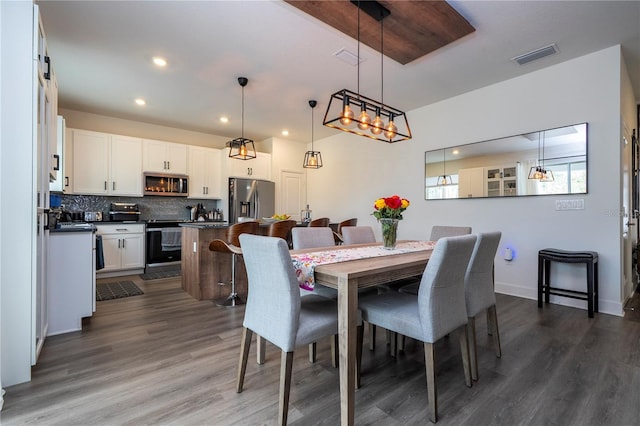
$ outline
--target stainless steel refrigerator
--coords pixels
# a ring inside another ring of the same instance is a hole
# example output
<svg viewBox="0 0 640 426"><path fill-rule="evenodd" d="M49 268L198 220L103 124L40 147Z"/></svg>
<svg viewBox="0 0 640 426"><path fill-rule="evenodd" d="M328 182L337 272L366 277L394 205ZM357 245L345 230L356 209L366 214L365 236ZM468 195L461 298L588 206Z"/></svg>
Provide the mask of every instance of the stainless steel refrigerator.
<svg viewBox="0 0 640 426"><path fill-rule="evenodd" d="M264 217L271 217L275 212L275 186L274 182L254 179L236 178L229 178L229 223L233 224L238 222L240 218L252 218L258 220Z"/></svg>

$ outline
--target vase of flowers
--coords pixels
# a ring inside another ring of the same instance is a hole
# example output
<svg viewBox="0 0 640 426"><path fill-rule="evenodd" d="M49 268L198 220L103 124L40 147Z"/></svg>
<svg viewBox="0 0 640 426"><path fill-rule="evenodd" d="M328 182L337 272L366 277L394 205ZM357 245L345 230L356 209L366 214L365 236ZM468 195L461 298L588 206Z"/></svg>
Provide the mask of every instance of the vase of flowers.
<svg viewBox="0 0 640 426"><path fill-rule="evenodd" d="M375 201L373 214L381 224L382 230L383 248L391 250L395 248L397 239L397 230L398 222L403 219L402 212L405 211L410 204L409 200L402 198L397 195L392 195L394 196L380 198Z"/></svg>

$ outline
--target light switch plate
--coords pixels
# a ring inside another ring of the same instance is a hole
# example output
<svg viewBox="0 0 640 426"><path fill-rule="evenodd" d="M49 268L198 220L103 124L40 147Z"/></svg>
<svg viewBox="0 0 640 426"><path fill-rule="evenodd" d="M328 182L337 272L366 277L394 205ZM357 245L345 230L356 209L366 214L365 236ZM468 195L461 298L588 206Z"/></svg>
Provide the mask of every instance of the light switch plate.
<svg viewBox="0 0 640 426"><path fill-rule="evenodd" d="M556 206L556 211L567 210L584 210L584 199L573 199L569 200L555 200Z"/></svg>

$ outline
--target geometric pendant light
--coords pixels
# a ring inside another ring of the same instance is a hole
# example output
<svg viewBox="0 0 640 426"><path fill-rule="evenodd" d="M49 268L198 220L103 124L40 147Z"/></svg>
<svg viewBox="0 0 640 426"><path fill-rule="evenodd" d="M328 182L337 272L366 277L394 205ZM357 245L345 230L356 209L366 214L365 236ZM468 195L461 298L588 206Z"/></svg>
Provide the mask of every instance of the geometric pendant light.
<svg viewBox="0 0 640 426"><path fill-rule="evenodd" d="M358 21L357 35L358 39L357 70L358 93L347 89L343 89L333 94L330 99L323 123L326 126L347 132L390 143L398 142L412 138L406 115L403 111L384 104L384 100L380 102L367 97L359 93L360 61L360 10L362 10L381 23L381 60L384 56L382 44L383 36L383 19L390 15L390 11L376 1L351 1L358 6ZM380 82L383 90L383 81Z"/></svg>
<svg viewBox="0 0 640 426"><path fill-rule="evenodd" d="M544 140L545 132L543 131L538 133L538 165L531 167L529 172L528 179L537 180L541 182L550 182L554 181L554 176L552 170L545 169L544 164L545 157L544 152ZM542 138L540 137L542 134Z"/></svg>
<svg viewBox="0 0 640 426"><path fill-rule="evenodd" d="M256 158L256 154L254 141L249 139L244 138L244 87L248 84L248 79L245 77L239 77L238 82L242 88L242 113L241 124L242 130L241 137L232 140L227 143L230 149L229 152L229 157L242 160L247 160Z"/></svg>
<svg viewBox="0 0 640 426"><path fill-rule="evenodd" d="M314 116L313 112L315 107L317 104L317 100L309 100L309 105L311 108L311 151L307 151L305 154L303 165L304 168L310 168L317 169L322 167L323 165L321 153L318 151L314 151L313 147L314 139Z"/></svg>

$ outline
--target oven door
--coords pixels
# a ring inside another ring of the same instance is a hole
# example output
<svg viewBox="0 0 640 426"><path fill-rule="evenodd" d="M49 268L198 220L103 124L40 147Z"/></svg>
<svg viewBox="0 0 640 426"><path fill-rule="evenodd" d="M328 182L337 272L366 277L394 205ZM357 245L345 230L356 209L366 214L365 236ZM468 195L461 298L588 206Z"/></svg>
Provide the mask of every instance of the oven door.
<svg viewBox="0 0 640 426"><path fill-rule="evenodd" d="M161 227L157 228L147 228L146 233L146 266L149 267L164 265L171 262L179 262L181 259L181 227Z"/></svg>

